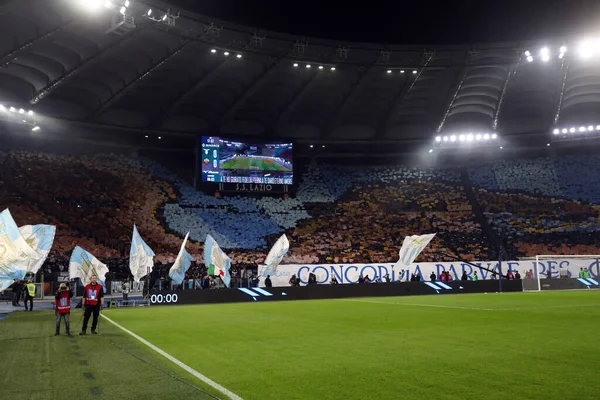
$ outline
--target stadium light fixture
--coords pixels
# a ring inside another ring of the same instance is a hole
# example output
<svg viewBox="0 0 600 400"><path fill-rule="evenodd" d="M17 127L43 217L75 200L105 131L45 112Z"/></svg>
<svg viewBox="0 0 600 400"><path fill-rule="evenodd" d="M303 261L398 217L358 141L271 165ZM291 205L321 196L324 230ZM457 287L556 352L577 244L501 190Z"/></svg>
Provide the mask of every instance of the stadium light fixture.
<svg viewBox="0 0 600 400"><path fill-rule="evenodd" d="M387 73L390 74L392 73L392 70L387 70Z"/></svg>
<svg viewBox="0 0 600 400"><path fill-rule="evenodd" d="M9 110L11 112L16 112L16 109L14 107L10 107Z"/></svg>
<svg viewBox="0 0 600 400"><path fill-rule="evenodd" d="M405 73L405 70L401 70L400 73L403 74Z"/></svg>
<svg viewBox="0 0 600 400"><path fill-rule="evenodd" d="M213 54L217 52L217 50L215 49L211 49L211 53L213 53Z"/></svg>
<svg viewBox="0 0 600 400"><path fill-rule="evenodd" d="M558 135L560 132L560 130L558 129L554 129L553 132L554 135Z"/></svg>
<svg viewBox="0 0 600 400"><path fill-rule="evenodd" d="M24 114L25 112L26 111L22 108L20 109L19 110L19 114Z"/></svg>
<svg viewBox="0 0 600 400"><path fill-rule="evenodd" d="M455 135L451 135L450 137L450 141L453 142L457 141L456 140L456 136Z"/></svg>
<svg viewBox="0 0 600 400"><path fill-rule="evenodd" d="M5 106L0 104L0 111L5 112L3 111L7 111L6 110Z"/></svg>
<svg viewBox="0 0 600 400"><path fill-rule="evenodd" d="M491 135L491 138L494 140L498 138L496 137L498 137L496 133L495 133Z"/></svg>
<svg viewBox="0 0 600 400"><path fill-rule="evenodd" d="M532 56L527 56L526 60L531 63L534 60Z"/></svg>
<svg viewBox="0 0 600 400"><path fill-rule="evenodd" d="M309 65L308 63L306 66L307 69L310 69L311 67L310 63Z"/></svg>
<svg viewBox="0 0 600 400"><path fill-rule="evenodd" d="M230 53L227 51L226 50L223 54L226 56L229 56Z"/></svg>
<svg viewBox="0 0 600 400"><path fill-rule="evenodd" d="M567 52L567 47L565 46L561 46L559 50L561 54L562 52L563 54Z"/></svg>
<svg viewBox="0 0 600 400"><path fill-rule="evenodd" d="M125 0L124 5L125 7L129 7L130 6L130 2L129 0Z"/></svg>
<svg viewBox="0 0 600 400"><path fill-rule="evenodd" d="M147 135L145 135L145 138L149 138L149 136Z"/></svg>
<svg viewBox="0 0 600 400"><path fill-rule="evenodd" d="M576 131L577 130L573 127L569 129L570 134L571 133L575 133Z"/></svg>
<svg viewBox="0 0 600 400"><path fill-rule="evenodd" d="M235 56L239 59L243 58L242 57L242 54L239 54L239 53Z"/></svg>
<svg viewBox="0 0 600 400"><path fill-rule="evenodd" d="M461 142L465 140L465 136L466 135L463 134L459 135L459 141L461 141Z"/></svg>
<svg viewBox="0 0 600 400"><path fill-rule="evenodd" d="M541 58L543 62L548 62L550 59L550 52L548 48L546 47L545 47L540 50L540 52Z"/></svg>
<svg viewBox="0 0 600 400"><path fill-rule="evenodd" d="M500 146L500 149L503 149L503 146Z"/></svg>
<svg viewBox="0 0 600 400"><path fill-rule="evenodd" d="M436 142L441 142L441 140L442 140L440 136L437 136L435 139Z"/></svg>
<svg viewBox="0 0 600 400"><path fill-rule="evenodd" d="M488 140L490 139L490 135L488 134L484 134L483 138L484 140Z"/></svg>
<svg viewBox="0 0 600 400"><path fill-rule="evenodd" d="M163 138L160 136L157 138L160 140Z"/></svg>
<svg viewBox="0 0 600 400"><path fill-rule="evenodd" d="M579 132L585 132L586 130L586 128L582 126L579 128Z"/></svg>
<svg viewBox="0 0 600 400"><path fill-rule="evenodd" d="M433 151L433 149L429 149L429 153L432 153Z"/></svg>
<svg viewBox="0 0 600 400"><path fill-rule="evenodd" d="M481 140L482 139L482 135L481 134L477 134L476 136L476 140Z"/></svg>
<svg viewBox="0 0 600 400"><path fill-rule="evenodd" d="M473 141L474 137L474 135L472 134L468 134L467 137L467 141Z"/></svg>
<svg viewBox="0 0 600 400"><path fill-rule="evenodd" d="M168 16L166 13L162 18L162 21L166 21Z"/></svg>
<svg viewBox="0 0 600 400"><path fill-rule="evenodd" d="M327 146L323 145L322 144L322 148L325 148Z"/></svg>
<svg viewBox="0 0 600 400"><path fill-rule="evenodd" d="M531 55L530 51L526 51L525 54L526 57L530 57Z"/></svg>
<svg viewBox="0 0 600 400"><path fill-rule="evenodd" d="M597 125L596 128L596 130L600 131L600 125Z"/></svg>
<svg viewBox="0 0 600 400"><path fill-rule="evenodd" d="M582 59L588 59L594 56L596 49L594 45L593 41L586 39L581 42L578 49L579 54Z"/></svg>
<svg viewBox="0 0 600 400"><path fill-rule="evenodd" d="M123 5L120 9L120 14L125 15L127 8L124 6Z"/></svg>
<svg viewBox="0 0 600 400"><path fill-rule="evenodd" d="M113 2L110 0L106 0L104 4L105 8L110 9L112 9L114 6Z"/></svg>
<svg viewBox="0 0 600 400"><path fill-rule="evenodd" d="M335 71L336 69L336 67L331 67L331 71Z"/></svg>
<svg viewBox="0 0 600 400"><path fill-rule="evenodd" d="M413 74L417 74L417 70L413 70Z"/></svg>
<svg viewBox="0 0 600 400"><path fill-rule="evenodd" d="M561 132L564 134L568 133L568 129L564 128L563 128Z"/></svg>
<svg viewBox="0 0 600 400"><path fill-rule="evenodd" d="M308 147L313 148L314 146L312 144Z"/></svg>
<svg viewBox="0 0 600 400"><path fill-rule="evenodd" d="M550 147L550 143L547 143L547 147Z"/></svg>
<svg viewBox="0 0 600 400"><path fill-rule="evenodd" d="M322 66L319 66L318 69L321 70L325 67Z"/></svg>
<svg viewBox="0 0 600 400"><path fill-rule="evenodd" d="M594 127L590 125L590 126L587 127L588 132L592 132L594 129Z"/></svg>
<svg viewBox="0 0 600 400"><path fill-rule="evenodd" d="M147 16L151 16L152 12L152 9L149 9L147 13Z"/></svg>
<svg viewBox="0 0 600 400"><path fill-rule="evenodd" d="M28 113L29 116L33 116L34 112L31 110L29 110Z"/></svg>
<svg viewBox="0 0 600 400"><path fill-rule="evenodd" d="M294 63L293 65L294 67L298 67L298 63Z"/></svg>
<svg viewBox="0 0 600 400"><path fill-rule="evenodd" d="M449 139L448 136L444 136L443 139L444 142L448 142Z"/></svg>
<svg viewBox="0 0 600 400"><path fill-rule="evenodd" d="M40 129L40 127L38 126L36 126L32 128L32 131L39 131Z"/></svg>

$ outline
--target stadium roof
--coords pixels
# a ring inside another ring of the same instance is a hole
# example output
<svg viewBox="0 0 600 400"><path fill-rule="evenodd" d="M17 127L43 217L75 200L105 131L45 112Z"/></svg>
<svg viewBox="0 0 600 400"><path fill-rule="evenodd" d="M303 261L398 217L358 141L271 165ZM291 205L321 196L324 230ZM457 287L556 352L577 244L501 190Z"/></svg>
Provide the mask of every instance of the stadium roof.
<svg viewBox="0 0 600 400"><path fill-rule="evenodd" d="M81 0L22 0L0 5L0 105L33 110L40 119L73 121L80 126L123 127L143 133L216 134L245 138L309 141L350 141L355 140L428 141L439 135L467 132L496 132L500 135L549 134L552 130L600 124L597 111L600 101L599 41L588 42L587 57L580 59L570 39L472 46L390 46L378 44L345 43L286 35L227 23L189 12L171 10L167 1L100 1L96 11L81 6ZM561 46L569 47L561 56Z"/></svg>

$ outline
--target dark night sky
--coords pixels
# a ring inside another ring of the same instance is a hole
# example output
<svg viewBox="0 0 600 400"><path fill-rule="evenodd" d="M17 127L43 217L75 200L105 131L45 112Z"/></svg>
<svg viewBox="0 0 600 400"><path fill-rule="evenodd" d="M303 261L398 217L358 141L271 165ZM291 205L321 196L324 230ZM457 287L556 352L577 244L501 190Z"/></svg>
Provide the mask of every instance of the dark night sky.
<svg viewBox="0 0 600 400"><path fill-rule="evenodd" d="M426 0L364 1L299 0L295 1L249 0L169 0L173 5L213 17L255 27L296 34L338 40L404 44L453 44L484 42L513 41L566 36L585 33L600 33L600 0L496 0L430 1Z"/></svg>

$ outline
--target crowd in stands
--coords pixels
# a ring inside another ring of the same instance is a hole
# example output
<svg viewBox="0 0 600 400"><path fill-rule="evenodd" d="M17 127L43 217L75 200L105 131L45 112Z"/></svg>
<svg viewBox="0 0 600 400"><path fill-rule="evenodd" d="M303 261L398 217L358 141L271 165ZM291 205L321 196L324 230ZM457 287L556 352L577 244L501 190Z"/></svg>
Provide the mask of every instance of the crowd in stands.
<svg viewBox="0 0 600 400"><path fill-rule="evenodd" d="M271 245L284 231L290 240L290 250L282 263L344 263L395 262L404 236L437 232L436 238L423 252L418 261L446 261L458 256L467 260L494 260L497 254L476 217L458 172L450 169L424 169L397 167L360 168L312 164L300 179L297 195L291 198L226 196L217 197L197 191L188 183L156 162L147 159L110 155L74 156L18 151L0 153L0 208L8 207L19 225L45 223L58 226L55 243L43 271L51 278L65 269L72 249L78 245L105 261L115 278L127 273L132 226L136 224L143 238L156 253L157 273L164 275L174 260L184 235L191 232L187 249L197 262L188 272L188 278L197 279L206 273L202 260L202 244L207 234L211 234L232 259L232 276L247 276L263 262ZM477 200L493 230L514 257L541 254L596 254L600 227L600 175L594 170L600 156L566 157L501 161L469 170L468 175Z"/></svg>

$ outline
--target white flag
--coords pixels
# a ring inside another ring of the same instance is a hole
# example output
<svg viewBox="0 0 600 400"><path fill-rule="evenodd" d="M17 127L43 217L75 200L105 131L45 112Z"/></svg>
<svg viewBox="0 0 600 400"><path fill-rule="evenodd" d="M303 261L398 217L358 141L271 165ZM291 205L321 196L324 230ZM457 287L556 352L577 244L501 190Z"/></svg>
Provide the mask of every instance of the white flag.
<svg viewBox="0 0 600 400"><path fill-rule="evenodd" d="M436 234L417 235L409 236L405 237L403 244L399 252L399 259L395 266L396 267L408 267L417 257L430 242Z"/></svg>
<svg viewBox="0 0 600 400"><path fill-rule="evenodd" d="M186 251L185 247L189 235L189 231L186 235L181 247L178 255L174 263L169 271L169 276L176 284L181 284L185 278L185 274L189 268L193 259L191 255Z"/></svg>
<svg viewBox="0 0 600 400"><path fill-rule="evenodd" d="M130 252L130 257L129 266L135 282L139 282L141 278L153 270L154 264L153 258L155 254L149 246L144 241L141 237L135 225L134 226L132 241Z"/></svg>
<svg viewBox="0 0 600 400"><path fill-rule="evenodd" d="M40 255L40 259L29 259L26 273L36 274L45 261L52 247L56 231L56 226L39 224L41 225L26 225L18 228L26 242Z"/></svg>
<svg viewBox="0 0 600 400"><path fill-rule="evenodd" d="M96 275L98 283L102 284L106 292L105 277L108 272L108 267L97 259L91 254L80 247L78 245L73 251L70 261L69 268L70 279L79 278L85 286L90 283L92 275Z"/></svg>
<svg viewBox="0 0 600 400"><path fill-rule="evenodd" d="M285 255L289 250L289 241L284 233L277 241L273 246L269 252L265 261L266 266L261 275L265 277L269 275L274 276L277 268L280 263Z"/></svg>

